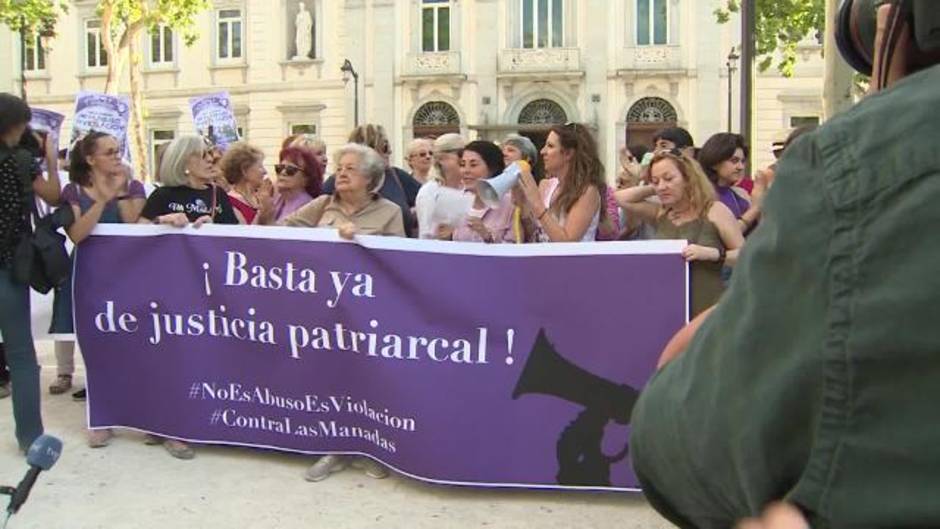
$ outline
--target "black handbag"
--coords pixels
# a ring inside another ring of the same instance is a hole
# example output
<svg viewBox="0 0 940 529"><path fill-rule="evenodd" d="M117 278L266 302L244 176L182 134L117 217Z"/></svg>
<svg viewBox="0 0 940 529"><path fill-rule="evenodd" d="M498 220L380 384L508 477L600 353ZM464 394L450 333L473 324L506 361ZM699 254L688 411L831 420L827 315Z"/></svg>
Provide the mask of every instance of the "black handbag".
<svg viewBox="0 0 940 529"><path fill-rule="evenodd" d="M33 261L29 278L29 285L38 292L44 294L66 282L72 274L72 263L65 246L66 237L59 232L58 228L69 226L74 220L74 214L71 207L67 205L59 208L52 214L39 218L34 208L33 214L35 222L35 227L30 241L33 252L32 257Z"/></svg>
<svg viewBox="0 0 940 529"><path fill-rule="evenodd" d="M66 282L71 274L71 262L65 247L65 236L58 232L59 228L70 226L75 220L71 206L61 207L51 214L40 218L36 207L28 165L20 165L32 160L17 155L17 164L24 187L24 204L29 212L23 222L33 225L33 229L23 236L15 249L11 266L12 277L16 282L29 285L38 292L44 294Z"/></svg>

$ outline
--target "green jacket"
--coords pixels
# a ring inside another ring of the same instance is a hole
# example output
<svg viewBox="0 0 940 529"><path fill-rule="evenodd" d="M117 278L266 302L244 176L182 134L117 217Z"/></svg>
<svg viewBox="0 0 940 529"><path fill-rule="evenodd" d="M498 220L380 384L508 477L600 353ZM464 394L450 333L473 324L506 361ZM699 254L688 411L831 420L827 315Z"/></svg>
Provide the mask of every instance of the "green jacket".
<svg viewBox="0 0 940 529"><path fill-rule="evenodd" d="M635 470L653 507L681 527L730 527L740 518L759 513L768 502L786 498L805 509L814 527L940 527L940 189L940 66L907 78L891 90L871 97L795 143L781 161L760 228L749 238L725 296L683 355L653 376L634 409L631 447Z"/></svg>

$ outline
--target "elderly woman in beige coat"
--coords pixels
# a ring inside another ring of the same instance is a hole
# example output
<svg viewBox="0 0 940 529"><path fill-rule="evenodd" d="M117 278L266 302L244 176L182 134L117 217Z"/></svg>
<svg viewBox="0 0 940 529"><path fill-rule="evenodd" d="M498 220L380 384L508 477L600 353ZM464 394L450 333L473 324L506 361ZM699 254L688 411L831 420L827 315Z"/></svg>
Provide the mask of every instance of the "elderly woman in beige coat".
<svg viewBox="0 0 940 529"><path fill-rule="evenodd" d="M356 234L405 237L401 208L396 204L379 196L377 191L382 187L385 170L385 163L381 156L371 148L357 144L346 144L335 153L334 160L338 160L335 176L335 195L321 195L281 221L280 225L300 227L326 227L338 229L342 237L352 239ZM386 477L388 473L384 466L369 458L328 455L321 458L307 470L305 477L308 481L321 481L350 465L364 470L368 476L378 479ZM263 216L261 223L273 223L273 212L268 207L258 214Z"/></svg>
<svg viewBox="0 0 940 529"><path fill-rule="evenodd" d="M333 156L337 163L335 177L336 187L334 195L321 195L281 221L280 225L298 227L326 227L338 229L342 237L350 239L356 235L405 236L401 210L396 204L379 196L378 191L383 183L385 165L381 156L371 148L362 145L349 143L337 150ZM262 211L262 223L270 224L274 221L270 211Z"/></svg>

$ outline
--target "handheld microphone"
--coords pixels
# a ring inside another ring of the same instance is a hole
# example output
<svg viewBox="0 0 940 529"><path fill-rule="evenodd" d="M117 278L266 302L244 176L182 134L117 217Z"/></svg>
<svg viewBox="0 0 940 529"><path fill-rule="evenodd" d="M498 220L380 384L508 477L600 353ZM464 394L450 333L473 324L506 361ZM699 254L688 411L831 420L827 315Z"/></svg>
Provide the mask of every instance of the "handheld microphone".
<svg viewBox="0 0 940 529"><path fill-rule="evenodd" d="M27 461L30 467L25 476L15 489L7 509L8 515L16 514L22 505L26 502L27 498L41 471L48 470L56 463L61 454L63 445L61 440L49 435L42 435L33 442L27 453Z"/></svg>

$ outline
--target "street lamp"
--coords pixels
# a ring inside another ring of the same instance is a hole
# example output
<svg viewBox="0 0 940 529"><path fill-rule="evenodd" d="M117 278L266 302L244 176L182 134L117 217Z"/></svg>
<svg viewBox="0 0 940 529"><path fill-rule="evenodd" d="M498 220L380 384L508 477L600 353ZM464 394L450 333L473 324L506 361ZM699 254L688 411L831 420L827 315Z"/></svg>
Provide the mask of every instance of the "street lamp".
<svg viewBox="0 0 940 529"><path fill-rule="evenodd" d="M736 62L740 57L736 52L733 46L727 58L728 80L728 133L732 132L733 122L733 75L737 68Z"/></svg>
<svg viewBox="0 0 940 529"><path fill-rule="evenodd" d="M354 79L354 123L357 128L359 124L359 111L358 88L358 84L359 76L353 67L352 63L346 58L340 69L343 74L343 79L344 83L348 83L350 76Z"/></svg>

